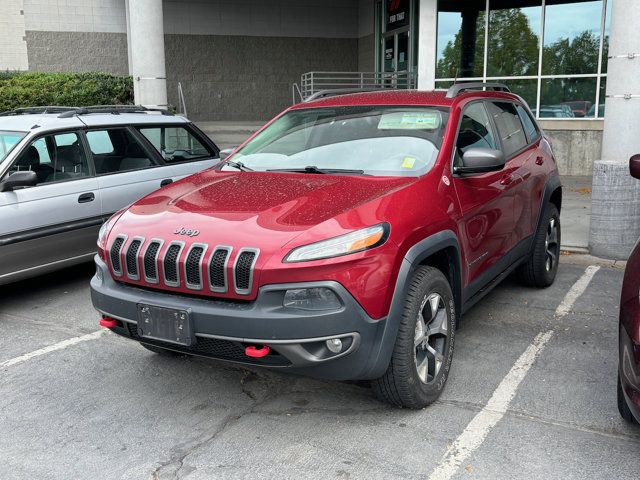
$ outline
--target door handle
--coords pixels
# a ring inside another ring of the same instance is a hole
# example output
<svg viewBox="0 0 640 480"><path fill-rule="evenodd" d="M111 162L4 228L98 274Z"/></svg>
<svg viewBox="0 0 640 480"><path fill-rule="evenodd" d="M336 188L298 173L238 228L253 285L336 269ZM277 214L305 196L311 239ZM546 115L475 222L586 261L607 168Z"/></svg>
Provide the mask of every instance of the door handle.
<svg viewBox="0 0 640 480"><path fill-rule="evenodd" d="M542 156L538 156L535 161L536 164L539 165L543 165L544 161L544 157Z"/></svg>
<svg viewBox="0 0 640 480"><path fill-rule="evenodd" d="M165 179L161 181L160 186L163 187L168 185L174 182L173 181L170 177L169 179Z"/></svg>
<svg viewBox="0 0 640 480"><path fill-rule="evenodd" d="M78 198L78 203L86 203L91 202L95 200L95 196L93 192L88 192L90 193L85 193L80 195Z"/></svg>
<svg viewBox="0 0 640 480"><path fill-rule="evenodd" d="M510 185L514 180L514 178L511 174L503 176L500 182L501 185L506 186Z"/></svg>

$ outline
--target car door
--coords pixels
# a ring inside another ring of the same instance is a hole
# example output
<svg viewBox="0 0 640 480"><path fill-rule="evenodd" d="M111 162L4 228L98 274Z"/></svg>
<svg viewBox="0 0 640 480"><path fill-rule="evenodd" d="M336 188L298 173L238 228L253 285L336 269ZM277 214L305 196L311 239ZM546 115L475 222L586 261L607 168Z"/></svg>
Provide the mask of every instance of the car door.
<svg viewBox="0 0 640 480"><path fill-rule="evenodd" d="M534 140L530 141L518 111L521 106L514 102L504 101L492 101L487 104L488 108L494 119L499 137L508 165L513 171L513 177L517 179L513 184L514 214L514 228L512 232L512 238L510 242L514 257L522 256L527 252L530 245L530 237L533 233L532 206L532 199L535 194L534 179L531 166L535 164L537 155L540 154ZM542 190L538 189L540 195Z"/></svg>
<svg viewBox="0 0 640 480"><path fill-rule="evenodd" d="M201 133L188 124L178 125L147 125L138 127L139 131L162 156L164 161L171 166L172 177L176 180L203 170L212 166L219 161L219 151L216 146Z"/></svg>
<svg viewBox="0 0 640 480"><path fill-rule="evenodd" d="M93 127L84 133L91 157L95 166L98 183L102 199L102 211L105 216L110 215L136 201L151 192L173 181L171 166L165 165L154 150L147 143L134 128L126 126L117 127Z"/></svg>
<svg viewBox="0 0 640 480"><path fill-rule="evenodd" d="M79 131L66 131L41 136L28 143L18 154L5 175L24 170L34 170L38 177L38 185L0 193L0 284L29 276L38 271L52 270L66 263L78 262L91 257L94 253L98 230L102 222L100 192L97 181L83 146Z"/></svg>
<svg viewBox="0 0 640 480"><path fill-rule="evenodd" d="M466 294L471 297L479 289L509 265L505 260L512 245L512 232L514 225L513 208L514 198L511 191L516 182L513 167L508 161L503 170L472 175L454 176L453 183L459 202L462 218L461 227L465 253L465 259L469 288ZM481 148L500 149L501 145L497 138L495 126L491 120L484 101L476 101L466 105L463 109L458 129L454 154L454 166L462 166L462 155L470 148Z"/></svg>

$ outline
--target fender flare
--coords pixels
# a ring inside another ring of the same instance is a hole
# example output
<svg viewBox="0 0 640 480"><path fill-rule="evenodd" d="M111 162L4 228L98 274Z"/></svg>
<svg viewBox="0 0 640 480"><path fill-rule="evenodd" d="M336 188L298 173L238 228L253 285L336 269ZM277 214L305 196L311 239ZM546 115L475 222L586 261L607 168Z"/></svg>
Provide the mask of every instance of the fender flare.
<svg viewBox="0 0 640 480"><path fill-rule="evenodd" d="M558 188L562 189L562 184L559 175L554 175L549 178L545 184L540 206L539 207L538 220L537 218L536 226L529 250L532 253L535 243L535 232L538 232L539 229L544 216L543 214L549 202L552 195Z"/></svg>
<svg viewBox="0 0 640 480"><path fill-rule="evenodd" d="M457 316L459 318L462 306L462 269L459 243L456 234L451 230L444 230L428 237L419 242L409 249L403 259L400 267L386 324L380 335L377 356L372 359L371 366L365 376L372 379L382 376L389 364L395 343L404 307L404 303L409 287L409 283L413 274L424 260L435 253L447 249L455 253L450 261L450 268L452 273L451 286L453 292Z"/></svg>

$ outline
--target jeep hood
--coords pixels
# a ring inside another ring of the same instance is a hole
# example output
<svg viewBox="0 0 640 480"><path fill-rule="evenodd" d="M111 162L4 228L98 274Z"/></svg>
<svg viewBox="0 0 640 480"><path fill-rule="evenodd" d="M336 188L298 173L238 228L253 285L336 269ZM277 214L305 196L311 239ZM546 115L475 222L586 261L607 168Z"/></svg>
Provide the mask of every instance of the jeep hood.
<svg viewBox="0 0 640 480"><path fill-rule="evenodd" d="M199 232L191 240L230 246L241 245L263 246L265 242L273 248L280 248L302 233L331 220L335 225L335 233L377 223L384 220L379 209L369 207L364 217L355 211L360 206L383 198L393 192L415 182L416 177L383 177L316 174L251 172L226 172L209 170L184 179L149 195L132 205L118 220L112 232L168 240L189 240L188 230ZM174 233L183 228L182 233Z"/></svg>

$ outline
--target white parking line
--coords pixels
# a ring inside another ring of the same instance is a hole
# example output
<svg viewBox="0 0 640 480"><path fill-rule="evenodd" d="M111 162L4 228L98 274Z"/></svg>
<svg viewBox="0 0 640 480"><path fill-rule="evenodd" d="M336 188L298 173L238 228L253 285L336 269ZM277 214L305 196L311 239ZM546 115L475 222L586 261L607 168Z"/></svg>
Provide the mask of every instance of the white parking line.
<svg viewBox="0 0 640 480"><path fill-rule="evenodd" d="M73 345L83 342L97 339L105 333L108 329L102 329L89 334L71 338L34 351L5 361L0 363L0 369L1 369L25 362L33 358L53 352L58 350L62 350Z"/></svg>
<svg viewBox="0 0 640 480"><path fill-rule="evenodd" d="M557 308L555 313L557 317L562 317L569 313L570 310L575 302L584 292L595 274L601 267L593 265L588 267L587 267L584 273L567 293L563 300Z"/></svg>
<svg viewBox="0 0 640 480"><path fill-rule="evenodd" d="M502 418L506 412L516 392L518 387L537 358L554 333L552 329L536 336L533 341L515 363L511 369L498 386L485 406L471 421L462 433L447 449L441 461L429 477L429 480L449 480L454 476L462 464L484 441L489 433ZM556 310L556 317L562 317L569 312L575 302L585 290L591 280L600 267L596 266L589 266L575 284L574 284Z"/></svg>

